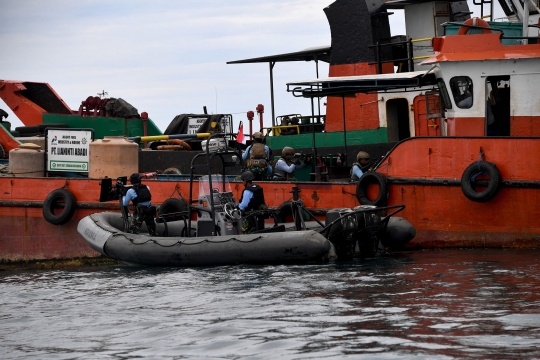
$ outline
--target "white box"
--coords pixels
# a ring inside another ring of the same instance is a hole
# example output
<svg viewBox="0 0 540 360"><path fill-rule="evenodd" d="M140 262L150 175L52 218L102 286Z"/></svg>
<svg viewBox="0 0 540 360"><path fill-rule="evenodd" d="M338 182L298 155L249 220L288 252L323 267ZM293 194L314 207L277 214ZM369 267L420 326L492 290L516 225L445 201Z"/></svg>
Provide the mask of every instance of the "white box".
<svg viewBox="0 0 540 360"><path fill-rule="evenodd" d="M225 139L221 138L215 138L210 140L209 148L209 152L226 151L227 149L227 143ZM207 150L207 146L208 140L204 140L201 142L202 150L206 152Z"/></svg>

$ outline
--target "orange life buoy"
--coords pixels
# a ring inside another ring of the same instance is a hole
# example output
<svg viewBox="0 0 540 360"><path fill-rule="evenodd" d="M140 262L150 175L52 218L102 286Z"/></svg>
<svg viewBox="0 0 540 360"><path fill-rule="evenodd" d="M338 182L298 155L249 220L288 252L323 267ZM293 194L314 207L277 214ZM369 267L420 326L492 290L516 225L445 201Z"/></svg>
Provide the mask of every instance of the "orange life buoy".
<svg viewBox="0 0 540 360"><path fill-rule="evenodd" d="M167 143L169 145L180 145L182 146L184 150L192 150L191 146L186 142L182 140L178 139L170 139L172 140L168 140Z"/></svg>
<svg viewBox="0 0 540 360"><path fill-rule="evenodd" d="M457 35L466 35L472 28L465 25L479 26L483 27L487 27L489 28L490 26L488 22L480 18L471 18L466 20L463 24L458 30ZM492 32L492 30L486 29L480 29L484 35Z"/></svg>

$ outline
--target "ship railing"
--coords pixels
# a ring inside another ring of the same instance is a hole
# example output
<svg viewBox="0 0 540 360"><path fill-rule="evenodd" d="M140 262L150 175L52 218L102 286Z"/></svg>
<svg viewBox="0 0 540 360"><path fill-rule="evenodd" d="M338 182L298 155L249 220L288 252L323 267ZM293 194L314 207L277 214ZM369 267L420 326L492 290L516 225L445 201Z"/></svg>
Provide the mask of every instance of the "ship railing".
<svg viewBox="0 0 540 360"><path fill-rule="evenodd" d="M398 64L398 72L410 72L414 71L414 62L420 60L430 57L432 55L426 55L414 56L414 47L420 47L416 44L423 42L430 42L429 48L430 47L432 38L422 38L418 39L409 39L401 41L390 41L378 42L374 45L368 46L368 48L374 48L377 61L368 63L369 65L378 64L378 73L383 74L383 63L391 63ZM386 59L384 55L389 52L388 46L396 48L404 47L406 51L406 57L399 57L395 58L392 56Z"/></svg>
<svg viewBox="0 0 540 360"><path fill-rule="evenodd" d="M277 136L281 136L282 130L294 128L296 130L296 134L300 134L300 126L302 125L279 125L281 126L263 127L263 130L267 131L266 132L266 136L270 135Z"/></svg>

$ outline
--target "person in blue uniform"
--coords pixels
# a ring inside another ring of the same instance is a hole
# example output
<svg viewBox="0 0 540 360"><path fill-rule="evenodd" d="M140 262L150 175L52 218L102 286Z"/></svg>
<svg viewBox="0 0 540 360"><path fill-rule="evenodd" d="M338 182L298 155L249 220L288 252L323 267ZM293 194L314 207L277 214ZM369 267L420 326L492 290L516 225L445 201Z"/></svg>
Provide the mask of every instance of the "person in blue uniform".
<svg viewBox="0 0 540 360"><path fill-rule="evenodd" d="M253 183L255 176L251 171L247 171L241 174L241 179L245 187L238 205L238 209L245 215L242 227L242 233L246 234L254 231L258 225L260 230L264 228L264 217L260 216L257 216L257 212L261 210L267 210L268 208L265 202L263 189L260 186Z"/></svg>
<svg viewBox="0 0 540 360"><path fill-rule="evenodd" d="M128 206L130 201L132 201L134 209L131 223L129 231L131 233L138 234L143 221L146 223L150 236L157 236L156 225L154 218L156 211L155 207L151 205L151 195L149 187L141 183L141 176L137 173L135 173L130 176L130 182L133 186L127 191L125 196L123 196L122 201L123 206Z"/></svg>
<svg viewBox="0 0 540 360"><path fill-rule="evenodd" d="M295 170L302 168L310 161L310 157L306 158L305 162L299 158L295 158L294 148L288 146L283 148L281 157L276 163L274 167L273 176L273 181L278 181L295 180Z"/></svg>

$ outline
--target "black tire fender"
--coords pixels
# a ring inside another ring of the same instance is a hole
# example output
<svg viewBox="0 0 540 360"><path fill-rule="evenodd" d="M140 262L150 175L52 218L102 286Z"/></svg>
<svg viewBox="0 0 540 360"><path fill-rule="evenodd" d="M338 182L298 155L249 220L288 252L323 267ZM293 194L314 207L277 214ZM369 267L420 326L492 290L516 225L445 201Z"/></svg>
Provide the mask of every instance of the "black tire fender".
<svg viewBox="0 0 540 360"><path fill-rule="evenodd" d="M161 216L167 214L183 212L187 212L189 211L189 207L184 199L174 198L170 198L166 200L159 206L158 211L158 216Z"/></svg>
<svg viewBox="0 0 540 360"><path fill-rule="evenodd" d="M62 225L68 222L73 216L77 207L76 197L68 190L61 188L53 191L47 196L44 202L42 210L43 211L43 215L46 221L54 225ZM62 210L59 214L55 214L55 210L62 202L64 206Z"/></svg>
<svg viewBox="0 0 540 360"><path fill-rule="evenodd" d="M461 186L463 194L469 199L476 202L487 202L495 198L502 186L502 177L499 170L495 164L485 161L471 163L465 170L461 179ZM489 176L487 187L482 191L477 191L474 187L476 177L482 174Z"/></svg>
<svg viewBox="0 0 540 360"><path fill-rule="evenodd" d="M377 172L372 172L370 171L363 174L359 180L357 186L356 190L356 194L357 198L362 205L369 205L382 206L386 204L388 199L389 193L389 189L387 179L385 175L381 173ZM379 194L373 201L367 197L367 187L372 184L377 184L379 187Z"/></svg>

